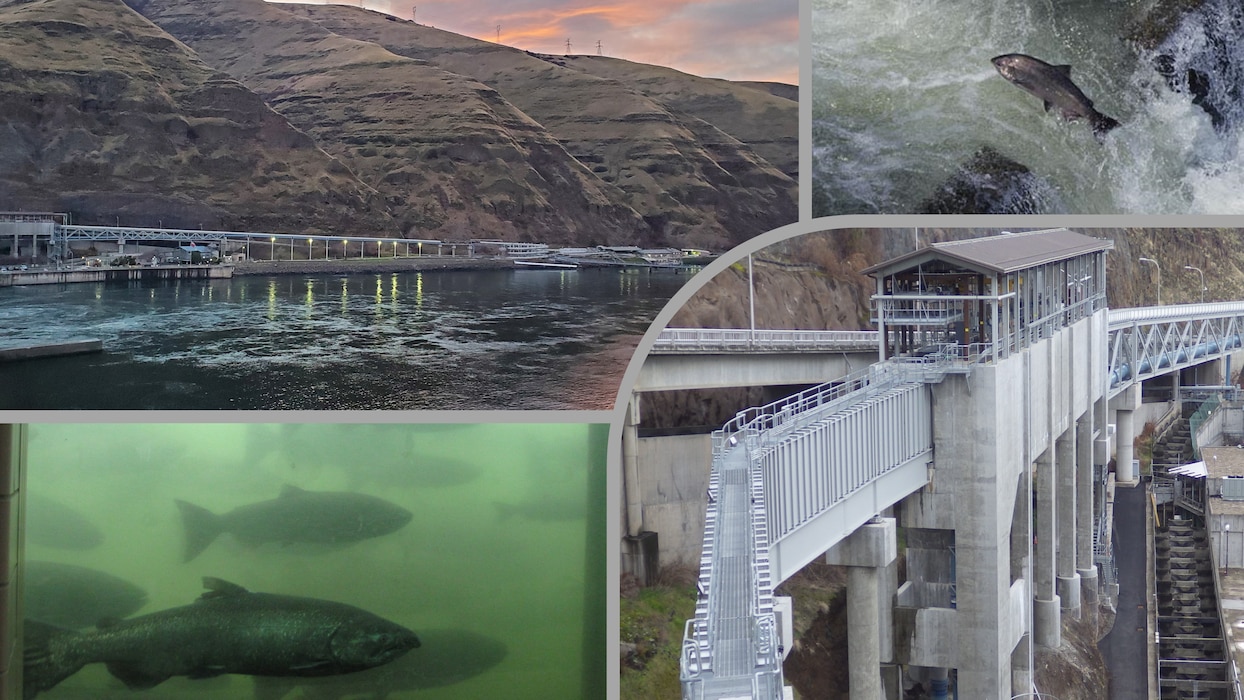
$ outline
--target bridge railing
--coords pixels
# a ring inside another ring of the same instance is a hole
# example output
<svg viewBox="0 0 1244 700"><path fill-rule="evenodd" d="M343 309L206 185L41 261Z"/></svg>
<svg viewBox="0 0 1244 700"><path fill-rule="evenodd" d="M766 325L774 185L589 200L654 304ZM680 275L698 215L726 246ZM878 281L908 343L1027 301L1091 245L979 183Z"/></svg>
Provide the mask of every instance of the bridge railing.
<svg viewBox="0 0 1244 700"><path fill-rule="evenodd" d="M767 351L780 352L803 351L836 351L846 349L872 350L878 346L878 331L757 330L747 329L667 328L662 331L653 345L652 352L748 352Z"/></svg>

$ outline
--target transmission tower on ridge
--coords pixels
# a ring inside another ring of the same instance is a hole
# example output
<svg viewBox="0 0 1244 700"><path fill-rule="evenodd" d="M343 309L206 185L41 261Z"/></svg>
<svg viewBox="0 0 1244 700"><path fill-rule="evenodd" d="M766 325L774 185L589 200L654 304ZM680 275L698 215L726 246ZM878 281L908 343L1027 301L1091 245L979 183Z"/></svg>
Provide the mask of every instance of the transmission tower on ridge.
<svg viewBox="0 0 1244 700"><path fill-rule="evenodd" d="M597 55L603 55L602 50L602 45L600 40L599 39L596 43Z"/></svg>
<svg viewBox="0 0 1244 700"><path fill-rule="evenodd" d="M571 52L571 40L567 37L566 44L566 55L569 56Z"/></svg>

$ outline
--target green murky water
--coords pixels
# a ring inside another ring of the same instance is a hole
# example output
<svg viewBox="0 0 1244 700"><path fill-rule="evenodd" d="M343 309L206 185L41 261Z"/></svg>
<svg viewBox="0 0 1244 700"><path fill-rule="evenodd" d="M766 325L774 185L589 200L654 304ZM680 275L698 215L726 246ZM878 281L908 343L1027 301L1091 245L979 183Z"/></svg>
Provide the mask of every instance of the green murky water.
<svg viewBox="0 0 1244 700"><path fill-rule="evenodd" d="M390 698L570 698L595 696L603 680L585 669L603 650L603 596L604 536L587 533L603 525L606 426L545 424L451 425L298 424L294 425L46 425L30 429L25 493L69 507L102 534L102 541L73 532L73 523L29 511L25 559L76 564L118 576L145 589L149 600L135 615L189 604L203 592L201 578L212 575L257 591L319 598L352 604L426 635L425 644L394 664L426 654L434 668L417 667L388 690ZM225 533L189 562L183 562L183 526L175 498L218 512L277 497L286 484L313 491L348 491L375 495L411 511L413 518L397 531L344 545L278 544L247 546ZM39 698L255 698L252 678L236 674L201 680L174 678L148 691L129 691L100 664L91 664ZM285 698L382 697L365 679L355 689L296 687Z"/></svg>

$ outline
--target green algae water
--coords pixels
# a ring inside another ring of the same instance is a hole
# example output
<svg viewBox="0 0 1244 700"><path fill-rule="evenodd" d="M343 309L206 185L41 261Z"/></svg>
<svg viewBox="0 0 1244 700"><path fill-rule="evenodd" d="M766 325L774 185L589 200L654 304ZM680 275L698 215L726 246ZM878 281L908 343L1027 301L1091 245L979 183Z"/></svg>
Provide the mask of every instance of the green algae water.
<svg viewBox="0 0 1244 700"><path fill-rule="evenodd" d="M99 663L88 665L39 698L372 698L587 698L604 696L604 456L608 426L549 424L196 424L40 424L30 427L25 477L27 504L23 560L77 565L129 582L146 592L146 601L132 616L188 605L204 592L202 577L217 577L257 592L291 595L348 603L417 632L424 644L388 665L368 671L322 679L286 679L258 690L254 677L234 674L196 680L176 676L149 690L129 690ZM345 492L375 496L410 512L410 520L393 531L353 541L328 544L296 541L246 544L230 533L221 534L187 562L180 499L221 515L244 505L275 499L291 487L313 492ZM26 602L40 592L28 577Z"/></svg>

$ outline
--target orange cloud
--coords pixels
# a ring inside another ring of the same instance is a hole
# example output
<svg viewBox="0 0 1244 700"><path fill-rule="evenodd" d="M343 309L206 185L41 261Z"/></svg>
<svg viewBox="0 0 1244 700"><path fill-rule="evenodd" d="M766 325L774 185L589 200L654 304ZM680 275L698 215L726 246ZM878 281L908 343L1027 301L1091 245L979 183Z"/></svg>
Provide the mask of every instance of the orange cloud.
<svg viewBox="0 0 1244 700"><path fill-rule="evenodd" d="M659 64L699 75L745 80L776 80L795 84L798 72L798 0L675 0L669 3L635 0L445 0L418 8L417 21L446 30L539 53L564 54L568 38L572 53L596 53L599 40L602 54L643 63ZM394 1L394 10L408 6Z"/></svg>

